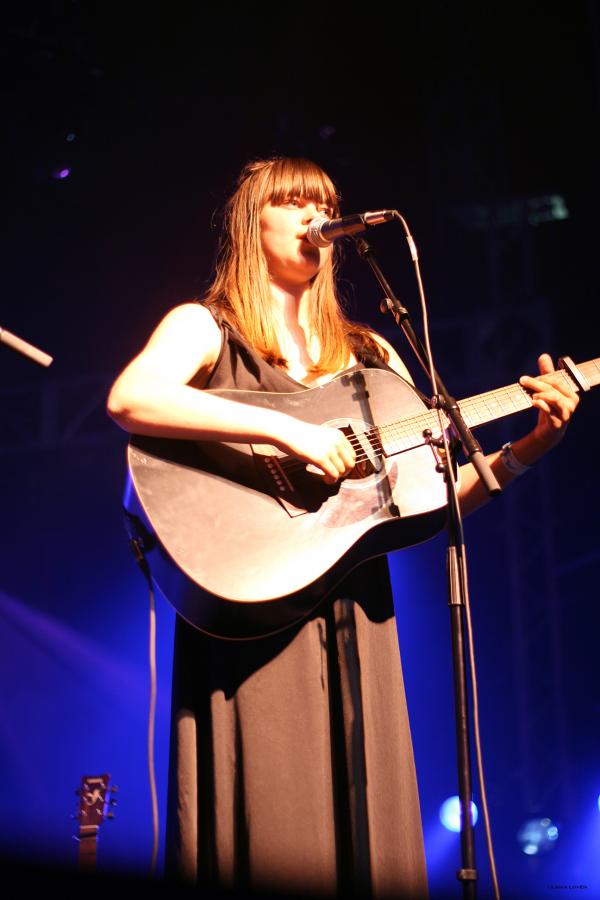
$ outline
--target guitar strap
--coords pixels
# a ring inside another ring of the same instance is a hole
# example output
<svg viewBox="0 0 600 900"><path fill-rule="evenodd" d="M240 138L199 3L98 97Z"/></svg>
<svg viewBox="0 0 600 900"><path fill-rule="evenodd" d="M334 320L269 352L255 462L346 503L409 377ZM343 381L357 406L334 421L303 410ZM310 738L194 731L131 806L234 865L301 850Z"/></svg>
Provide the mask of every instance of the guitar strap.
<svg viewBox="0 0 600 900"><path fill-rule="evenodd" d="M358 360L368 368L377 368L382 369L391 373L405 382L421 399L428 409L432 409L432 404L431 399L424 394L416 385L406 380L396 371L375 354L365 349L357 354Z"/></svg>

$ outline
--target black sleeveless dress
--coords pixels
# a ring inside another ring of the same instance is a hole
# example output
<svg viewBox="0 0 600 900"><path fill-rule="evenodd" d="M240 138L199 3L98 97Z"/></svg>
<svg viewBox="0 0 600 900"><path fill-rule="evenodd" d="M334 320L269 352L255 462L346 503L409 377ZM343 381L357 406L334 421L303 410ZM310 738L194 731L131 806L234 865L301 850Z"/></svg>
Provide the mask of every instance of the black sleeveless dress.
<svg viewBox="0 0 600 900"><path fill-rule="evenodd" d="M424 897L428 893L417 787L387 562L382 557L358 567L305 621L276 635L249 641L225 641L205 635L178 617L176 622L167 834L167 872L221 891L267 891L304 896ZM269 365L228 325L220 322L223 346L206 388L230 388L287 392L306 389L280 369ZM363 365L385 365L365 358Z"/></svg>

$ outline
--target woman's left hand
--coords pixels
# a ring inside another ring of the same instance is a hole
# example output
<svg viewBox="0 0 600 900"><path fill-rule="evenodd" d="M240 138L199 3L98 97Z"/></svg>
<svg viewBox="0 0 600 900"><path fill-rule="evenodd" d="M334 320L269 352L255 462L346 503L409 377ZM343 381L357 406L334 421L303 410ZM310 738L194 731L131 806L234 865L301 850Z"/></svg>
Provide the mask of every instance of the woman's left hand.
<svg viewBox="0 0 600 900"><path fill-rule="evenodd" d="M522 386L532 393L532 403L539 411L537 423L532 433L532 437L539 443L540 449L549 449L561 440L573 413L579 402L578 394L571 388L562 375L557 374L551 356L545 353L538 358L540 375L536 377L528 376L522 376L519 381Z"/></svg>

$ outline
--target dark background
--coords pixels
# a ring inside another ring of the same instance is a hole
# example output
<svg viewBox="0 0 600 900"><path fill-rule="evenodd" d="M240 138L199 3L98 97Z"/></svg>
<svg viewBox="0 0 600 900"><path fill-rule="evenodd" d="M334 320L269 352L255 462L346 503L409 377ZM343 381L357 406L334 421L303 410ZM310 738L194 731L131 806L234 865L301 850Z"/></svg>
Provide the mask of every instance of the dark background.
<svg viewBox="0 0 600 900"><path fill-rule="evenodd" d="M583 361L599 355L597 214L598 200L599 10L593 0L555 8L535 3L427 3L353 9L339 4L206 9L190 4L22 3L2 15L2 132L3 248L0 324L55 356L47 371L2 347L0 357L2 436L2 764L2 853L6 858L76 865L72 793L83 774L108 771L121 789L116 819L103 827L99 863L104 870L147 871L152 841L145 755L147 604L144 585L126 546L120 516L126 438L105 416L103 406L110 383L171 305L204 292L213 264L220 208L246 160L278 153L313 157L337 180L346 213L386 207L402 211L418 244L437 366L458 398L517 381L543 350ZM508 896L547 896L553 885L599 887L593 861L599 814L597 633L599 467L597 396L586 396L563 444L501 497L466 523L486 771L500 883ZM432 894L457 893L458 842L437 821L438 806L457 790L444 566L444 535L427 544L393 554L392 562L399 628L415 744ZM342 285L353 315L369 323L395 343L422 387L427 390L404 339L379 312L380 289L349 246ZM385 273L421 328L415 277L401 230L390 224L371 235ZM165 797L172 609L159 598L159 710L157 748L161 814ZM560 836L549 851L527 858L515 838L523 821L545 816L557 824ZM526 414L478 434L485 450L524 432L533 422ZM486 890L489 880L481 820L477 827L478 863Z"/></svg>

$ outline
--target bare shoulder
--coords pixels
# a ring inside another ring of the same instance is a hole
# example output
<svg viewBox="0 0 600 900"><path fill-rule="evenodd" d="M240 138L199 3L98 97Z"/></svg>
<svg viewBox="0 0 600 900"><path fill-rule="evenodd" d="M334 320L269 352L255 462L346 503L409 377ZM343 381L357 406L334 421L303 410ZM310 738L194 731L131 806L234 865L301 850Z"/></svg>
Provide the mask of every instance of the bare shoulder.
<svg viewBox="0 0 600 900"><path fill-rule="evenodd" d="M199 337L215 341L220 345L220 329L210 311L200 303L192 302L186 302L175 307L166 314L152 334L148 342L148 347L172 339L187 341L191 340L195 342Z"/></svg>
<svg viewBox="0 0 600 900"><path fill-rule="evenodd" d="M198 303L186 302L175 307L166 314L154 330L140 354L135 358L126 371L137 375L143 372L152 375L156 375L178 383L187 383L198 371L203 371L208 375L217 360L221 346L221 330L208 309Z"/></svg>
<svg viewBox="0 0 600 900"><path fill-rule="evenodd" d="M415 384L407 368L395 349L388 341L376 332L371 331L370 335L379 345L387 351L388 355L388 364L394 371L411 384Z"/></svg>

